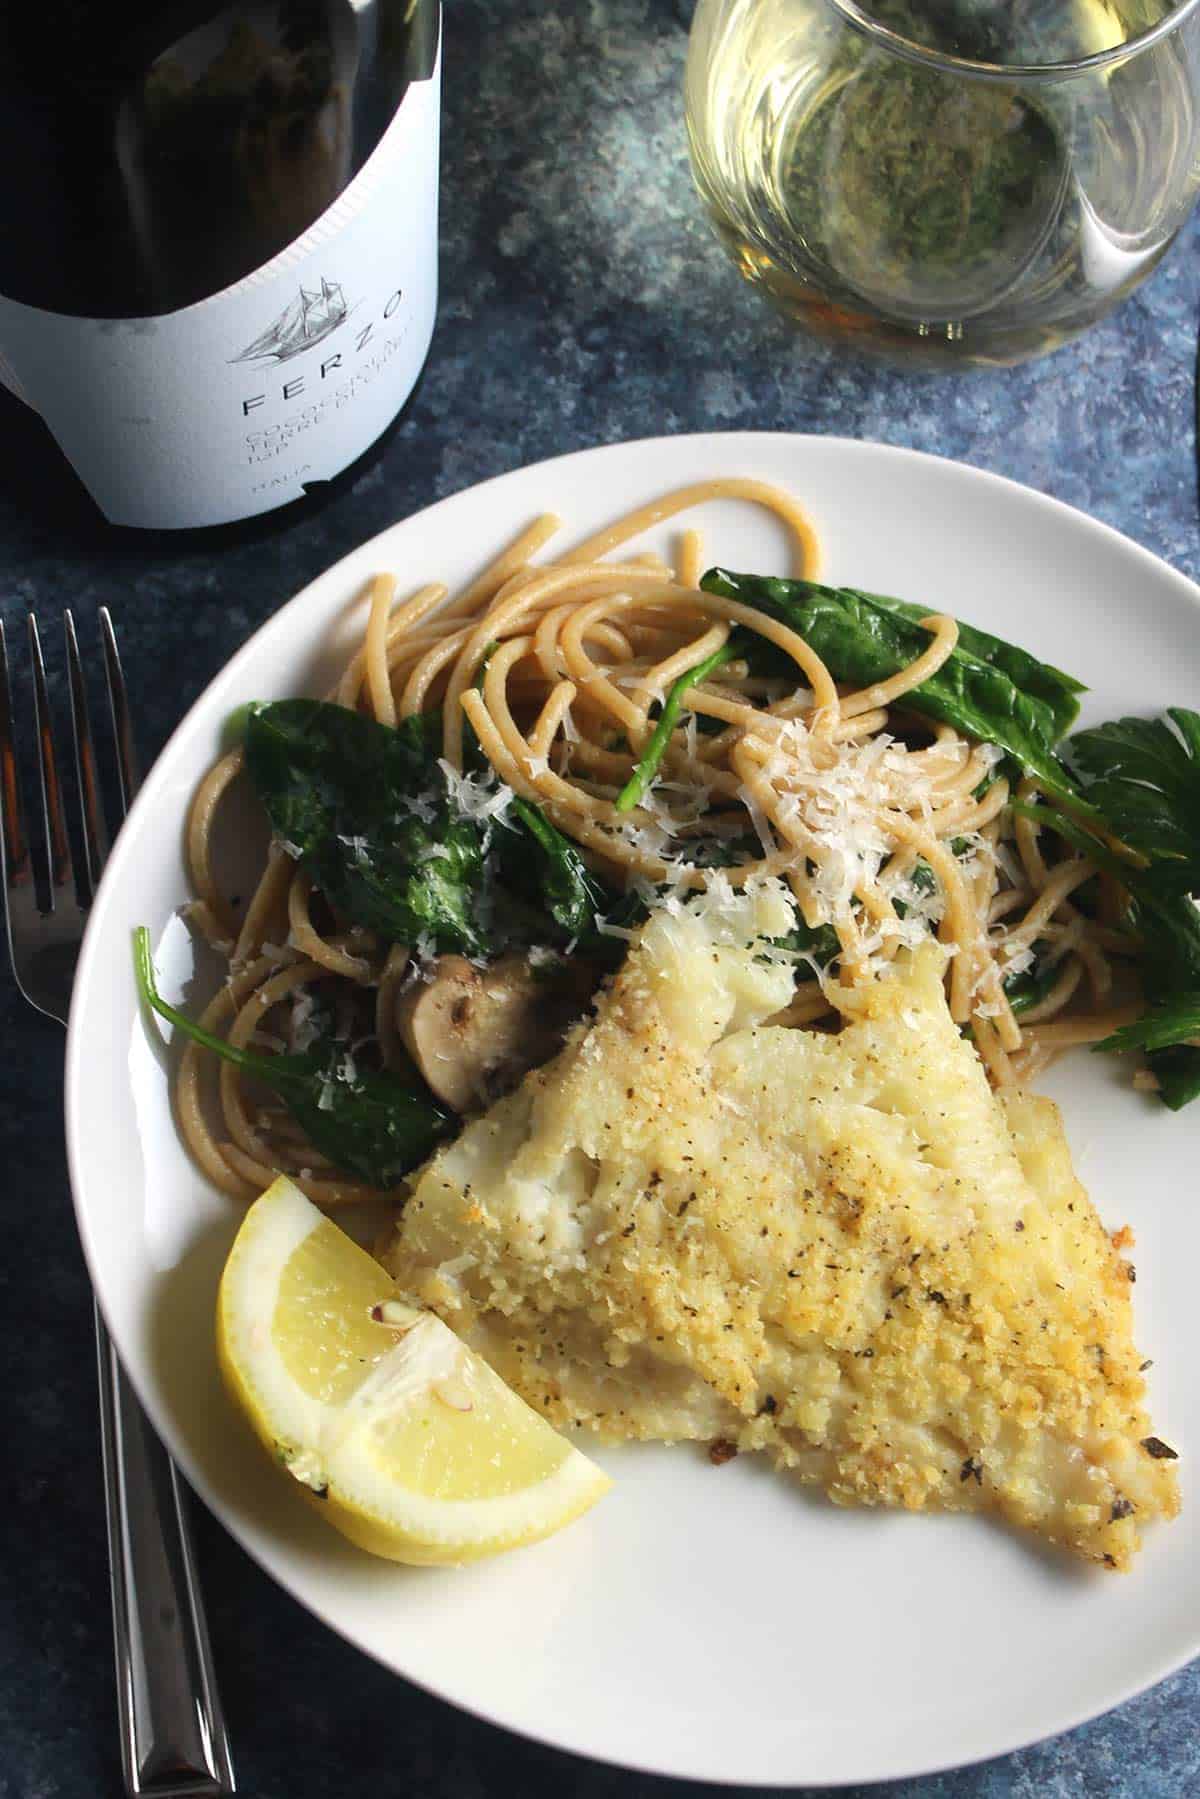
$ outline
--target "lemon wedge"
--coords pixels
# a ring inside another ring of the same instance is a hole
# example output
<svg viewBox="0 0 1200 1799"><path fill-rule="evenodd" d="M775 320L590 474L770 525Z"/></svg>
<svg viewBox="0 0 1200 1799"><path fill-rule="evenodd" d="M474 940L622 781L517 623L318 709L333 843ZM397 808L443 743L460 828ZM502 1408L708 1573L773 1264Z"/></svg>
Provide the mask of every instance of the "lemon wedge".
<svg viewBox="0 0 1200 1799"><path fill-rule="evenodd" d="M250 1207L225 1264L217 1302L217 1341L220 1364L230 1391L266 1447L335 1527L366 1551L410 1563L460 1563L544 1538L580 1515L612 1485L608 1477L530 1408L434 1314L406 1306L388 1274L286 1179L280 1178Z"/></svg>

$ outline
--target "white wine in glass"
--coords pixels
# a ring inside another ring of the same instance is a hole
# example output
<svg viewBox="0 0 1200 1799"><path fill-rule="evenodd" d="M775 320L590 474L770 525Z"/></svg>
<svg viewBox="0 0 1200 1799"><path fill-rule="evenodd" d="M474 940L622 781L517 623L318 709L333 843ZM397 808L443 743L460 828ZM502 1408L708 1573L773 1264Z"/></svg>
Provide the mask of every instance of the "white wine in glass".
<svg viewBox="0 0 1200 1799"><path fill-rule="evenodd" d="M949 365L1014 362L1053 348L1100 318L1158 263L1186 218L1200 187L1200 0L877 0L700 0L693 26L686 80L687 122L695 179L722 240L742 272L800 324L871 350Z"/></svg>

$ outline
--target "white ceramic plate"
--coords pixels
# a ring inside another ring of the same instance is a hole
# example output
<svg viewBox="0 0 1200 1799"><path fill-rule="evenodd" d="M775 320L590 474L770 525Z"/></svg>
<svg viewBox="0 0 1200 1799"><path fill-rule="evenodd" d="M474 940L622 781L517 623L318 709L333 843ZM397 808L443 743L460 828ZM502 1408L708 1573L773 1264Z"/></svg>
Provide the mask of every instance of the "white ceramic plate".
<svg viewBox="0 0 1200 1799"><path fill-rule="evenodd" d="M1074 511L993 476L916 454L844 441L732 433L605 447L506 475L398 524L321 577L257 633L194 706L155 766L112 854L78 972L68 1045L67 1131L80 1231L113 1337L153 1420L201 1496L269 1572L322 1619L391 1668L469 1710L535 1738L642 1770L752 1784L849 1783L940 1768L1000 1753L1081 1722L1161 1678L1200 1649L1200 1566L1187 1447L1200 1441L1199 1211L1195 1183L1200 1107L1177 1117L1129 1089L1127 1068L1081 1053L1053 1075L1079 1171L1110 1227L1129 1220L1137 1234L1139 1343L1154 1360L1152 1407L1158 1428L1184 1448L1185 1514L1153 1534L1134 1574L1121 1578L1076 1568L981 1520L838 1511L745 1458L716 1470L689 1448L603 1452L618 1485L594 1512L552 1541L468 1571L407 1570L376 1562L344 1543L288 1491L225 1402L214 1365L211 1316L218 1273L238 1218L192 1167L175 1139L164 1076L136 1014L130 929L150 924L172 988L187 979L190 951L172 912L186 897L180 846L184 810L231 710L248 699L321 691L356 639L364 584L379 569L399 569L407 583L469 577L520 522L551 507L581 533L673 485L734 471L784 484L805 499L820 534L827 578L918 598L1008 636L1091 683L1085 721L1200 701L1200 592L1148 553ZM765 571L782 569L779 528L744 505L716 505L702 521L712 558Z"/></svg>

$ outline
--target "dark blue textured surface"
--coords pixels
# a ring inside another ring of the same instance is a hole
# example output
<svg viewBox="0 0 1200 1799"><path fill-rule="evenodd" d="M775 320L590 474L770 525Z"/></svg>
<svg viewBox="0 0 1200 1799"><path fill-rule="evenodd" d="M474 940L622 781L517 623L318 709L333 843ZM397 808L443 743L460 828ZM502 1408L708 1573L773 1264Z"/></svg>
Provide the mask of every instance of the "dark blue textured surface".
<svg viewBox="0 0 1200 1799"><path fill-rule="evenodd" d="M909 445L1000 471L1100 516L1194 576L1200 567L1192 409L1198 285L1194 226L1148 285L1086 340L1024 370L952 378L881 371L793 337L737 279L699 217L686 170L679 96L688 7L682 0L563 0L551 11L502 0L450 0L447 32L441 315L425 381L382 459L317 514L221 547L92 541L64 517L62 492L18 406L0 405L0 610L10 627L31 603L50 613L69 600L88 632L96 604L109 602L119 621L147 758L235 647L277 604L361 539L438 497L522 463L589 444L670 431L756 427L834 433ZM0 1799L98 1799L119 1792L87 1285L70 1222L60 1124L61 1033L31 1018L0 974L0 1162L8 1228L0 1267L6 1365L0 1408L7 1467L0 1588ZM700 1793L569 1760L462 1717L381 1671L313 1622L260 1574L210 1519L199 1517L200 1555L243 1791L260 1799L343 1799L349 1792L463 1799L512 1794ZM886 1788L900 1799L1060 1799L1109 1794L1125 1799L1178 1799L1200 1792L1200 1674L1194 1666L1113 1715L1063 1739L974 1770Z"/></svg>

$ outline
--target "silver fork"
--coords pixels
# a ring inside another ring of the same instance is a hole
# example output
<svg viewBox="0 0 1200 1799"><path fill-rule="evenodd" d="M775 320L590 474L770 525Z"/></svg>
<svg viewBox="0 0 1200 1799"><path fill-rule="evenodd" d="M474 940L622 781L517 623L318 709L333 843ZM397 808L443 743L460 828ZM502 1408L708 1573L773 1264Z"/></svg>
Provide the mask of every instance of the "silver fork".
<svg viewBox="0 0 1200 1799"><path fill-rule="evenodd" d="M229 1746L213 1670L206 1623L179 1477L124 1375L97 1306L95 1314L102 1440L122 1761L127 1793L137 1799L215 1799L235 1792ZM73 620L69 610L64 618L82 855L73 858L36 619L28 618L39 773L33 817L46 880L40 897L14 741L14 712L6 641L0 620L0 869L4 880L8 940L13 972L23 997L40 1012L65 1024L77 958L87 913L108 849L83 670ZM122 817L133 799L137 778L130 713L111 617L106 608L99 611L107 696L116 747Z"/></svg>

